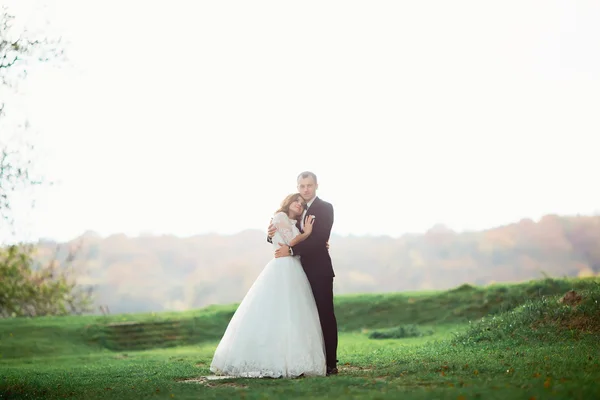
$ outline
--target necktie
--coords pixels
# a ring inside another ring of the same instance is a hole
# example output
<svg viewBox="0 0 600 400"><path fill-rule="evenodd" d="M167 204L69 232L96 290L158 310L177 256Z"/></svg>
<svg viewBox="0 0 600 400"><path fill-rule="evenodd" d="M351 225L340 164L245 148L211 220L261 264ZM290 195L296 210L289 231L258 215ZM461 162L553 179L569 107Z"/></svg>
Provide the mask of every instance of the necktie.
<svg viewBox="0 0 600 400"><path fill-rule="evenodd" d="M301 229L304 230L304 222L306 214L307 214L308 206L306 203L304 206L304 210L302 214L301 225Z"/></svg>

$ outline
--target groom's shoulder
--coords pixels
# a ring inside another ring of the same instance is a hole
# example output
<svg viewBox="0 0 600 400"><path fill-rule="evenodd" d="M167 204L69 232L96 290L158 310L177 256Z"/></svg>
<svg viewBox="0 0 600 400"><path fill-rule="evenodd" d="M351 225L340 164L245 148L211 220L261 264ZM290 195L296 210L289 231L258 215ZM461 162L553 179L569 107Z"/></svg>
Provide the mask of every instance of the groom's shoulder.
<svg viewBox="0 0 600 400"><path fill-rule="evenodd" d="M317 201L323 206L328 208L333 209L333 205L331 203L324 200L318 197L317 196L316 201Z"/></svg>

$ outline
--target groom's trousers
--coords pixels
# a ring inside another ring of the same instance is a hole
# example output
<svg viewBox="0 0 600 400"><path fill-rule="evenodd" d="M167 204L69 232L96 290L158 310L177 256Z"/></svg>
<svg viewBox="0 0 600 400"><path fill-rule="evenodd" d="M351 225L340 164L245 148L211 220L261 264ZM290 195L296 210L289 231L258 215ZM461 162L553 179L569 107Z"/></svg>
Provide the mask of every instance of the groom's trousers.
<svg viewBox="0 0 600 400"><path fill-rule="evenodd" d="M337 367L337 354L338 338L337 323L334 311L333 292L333 277L323 276L309 277L309 279L317 307L324 339L326 354L326 361L328 369Z"/></svg>

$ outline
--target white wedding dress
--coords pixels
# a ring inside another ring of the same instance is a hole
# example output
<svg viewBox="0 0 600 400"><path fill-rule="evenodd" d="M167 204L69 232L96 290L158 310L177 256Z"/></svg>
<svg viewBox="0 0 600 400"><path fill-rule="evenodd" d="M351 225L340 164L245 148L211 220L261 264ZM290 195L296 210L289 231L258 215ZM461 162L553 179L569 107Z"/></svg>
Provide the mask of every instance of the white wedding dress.
<svg viewBox="0 0 600 400"><path fill-rule="evenodd" d="M326 371L325 348L318 313L311 288L297 255L272 259L264 268L240 304L232 318L215 352L210 368L212 372L218 375L259 378L266 377L276 378L280 377L287 378L296 377L302 374L306 376L324 376ZM289 219L285 213L281 212L274 215L273 224L278 228L272 240L275 249L279 247L278 242L289 243L299 232L294 221Z"/></svg>

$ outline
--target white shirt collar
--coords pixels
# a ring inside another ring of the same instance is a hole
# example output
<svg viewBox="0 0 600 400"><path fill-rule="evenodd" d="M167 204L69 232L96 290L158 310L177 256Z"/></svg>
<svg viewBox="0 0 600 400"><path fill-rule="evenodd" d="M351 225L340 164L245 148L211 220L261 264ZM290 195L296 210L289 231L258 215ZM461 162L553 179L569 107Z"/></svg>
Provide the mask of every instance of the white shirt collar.
<svg viewBox="0 0 600 400"><path fill-rule="evenodd" d="M310 207L317 197L316 195L315 197L314 197L308 202L307 203L307 207L306 209L310 208Z"/></svg>
<svg viewBox="0 0 600 400"><path fill-rule="evenodd" d="M307 201L307 206L304 210L302 214L302 218L300 224L302 230L304 227L304 218L307 212L307 211L315 200L317 196L315 195L308 203Z"/></svg>

